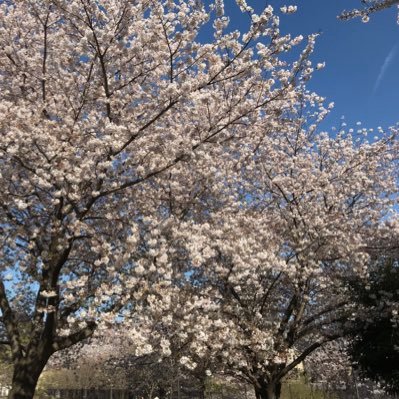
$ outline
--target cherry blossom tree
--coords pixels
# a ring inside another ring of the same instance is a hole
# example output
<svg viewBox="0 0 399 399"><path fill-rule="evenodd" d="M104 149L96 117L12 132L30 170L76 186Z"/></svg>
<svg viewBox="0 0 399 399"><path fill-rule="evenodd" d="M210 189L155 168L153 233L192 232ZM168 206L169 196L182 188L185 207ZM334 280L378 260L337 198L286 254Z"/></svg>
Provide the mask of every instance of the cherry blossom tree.
<svg viewBox="0 0 399 399"><path fill-rule="evenodd" d="M118 322L139 311L144 297L151 301L156 290L170 286L175 265L169 260L177 256L167 238L171 231L182 231L184 221L211 215L214 208L229 213L228 203L236 200L227 189L230 171L238 169L270 133L282 132L290 122L286 117L304 101L319 104L321 100L315 94L305 93L303 85L314 71L307 59L313 48L313 36L295 62L289 63L280 55L299 45L303 38L280 35L277 16L269 5L258 15L242 0L236 2L248 20L248 32L230 31L222 0L204 6L200 1L111 0L91 2L87 0L23 0L0 2L0 182L2 189L0 195L1 268L0 301L5 344L11 348L14 370L10 399L32 398L39 376L51 355L92 335L98 324ZM214 37L208 44L197 38L202 29L212 30ZM26 320L22 327L18 320L21 314ZM136 341L145 350L151 348ZM294 12L291 7L281 12Z"/></svg>
<svg viewBox="0 0 399 399"><path fill-rule="evenodd" d="M264 138L245 165L237 169L237 181L230 187L237 199L236 208L226 217L192 225L193 235L202 238L188 245L193 261L198 263L198 279L213 290L214 301L218 306L219 323L224 327L224 334L220 334L221 353L228 368L242 378L253 384L258 398L274 399L279 397L282 379L315 350L345 335L356 311L356 302L352 301L347 281L354 276L364 276L376 244L385 240L387 236L397 238L397 218L393 207L397 193L395 128L387 136L382 133L371 141L342 129L337 135L315 134L313 125L307 126L296 116L290 128L283 134L271 134ZM368 134L367 130L359 129L359 135Z"/></svg>

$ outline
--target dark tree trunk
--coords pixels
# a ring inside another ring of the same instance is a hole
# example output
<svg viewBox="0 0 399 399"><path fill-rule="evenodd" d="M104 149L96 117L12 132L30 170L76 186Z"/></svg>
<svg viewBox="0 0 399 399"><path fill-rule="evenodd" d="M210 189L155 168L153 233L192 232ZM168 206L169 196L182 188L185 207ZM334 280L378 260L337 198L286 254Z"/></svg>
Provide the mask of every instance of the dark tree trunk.
<svg viewBox="0 0 399 399"><path fill-rule="evenodd" d="M23 354L22 349L14 358L14 368L12 380L12 388L7 399L32 399L34 395L38 380L51 355L57 351L68 348L81 341L91 336L96 326L95 322L89 322L86 327L73 333L68 336L54 339L54 321L53 316L48 316L45 323L44 330L39 334L35 334L29 344L27 345L26 354Z"/></svg>
<svg viewBox="0 0 399 399"><path fill-rule="evenodd" d="M158 395L157 395L159 399L166 399L167 397L167 390L163 387L159 387L158 390Z"/></svg>
<svg viewBox="0 0 399 399"><path fill-rule="evenodd" d="M23 358L15 362L12 380L12 388L9 393L8 399L32 399L34 395L38 380L46 364L48 359L42 359L31 357Z"/></svg>
<svg viewBox="0 0 399 399"><path fill-rule="evenodd" d="M281 383L279 382L273 382L269 383L265 382L262 381L257 384L255 388L255 394L257 399L279 399L281 394Z"/></svg>
<svg viewBox="0 0 399 399"><path fill-rule="evenodd" d="M205 399L206 397L206 386L205 379L203 380L201 380L199 386L199 391L200 399Z"/></svg>

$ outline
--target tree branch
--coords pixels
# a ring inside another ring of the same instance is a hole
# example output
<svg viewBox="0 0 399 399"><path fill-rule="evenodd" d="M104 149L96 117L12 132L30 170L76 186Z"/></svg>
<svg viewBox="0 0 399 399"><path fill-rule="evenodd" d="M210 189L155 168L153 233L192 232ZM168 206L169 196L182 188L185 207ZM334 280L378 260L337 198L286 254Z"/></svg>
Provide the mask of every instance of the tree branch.
<svg viewBox="0 0 399 399"><path fill-rule="evenodd" d="M96 322L88 322L85 328L65 337L58 337L53 344L52 348L54 352L64 349L66 349L85 339L90 337L94 332L97 326Z"/></svg>
<svg viewBox="0 0 399 399"><path fill-rule="evenodd" d="M332 341L341 337L341 336L337 334L328 337L322 341L316 342L312 344L308 347L292 362L285 367L277 374L276 379L276 380L280 380L282 378L303 361L304 361L306 357L312 353L312 352L326 343Z"/></svg>

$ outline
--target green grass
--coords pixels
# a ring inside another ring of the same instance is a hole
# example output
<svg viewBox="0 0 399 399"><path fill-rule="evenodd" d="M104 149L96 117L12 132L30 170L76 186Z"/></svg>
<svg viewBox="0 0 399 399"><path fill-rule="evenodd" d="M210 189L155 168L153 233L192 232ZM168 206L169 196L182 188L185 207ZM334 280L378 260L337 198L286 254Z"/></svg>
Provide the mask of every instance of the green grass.
<svg viewBox="0 0 399 399"><path fill-rule="evenodd" d="M291 381L284 383L282 388L281 399L338 399L334 394L330 394L317 389L306 383L300 380L298 381Z"/></svg>

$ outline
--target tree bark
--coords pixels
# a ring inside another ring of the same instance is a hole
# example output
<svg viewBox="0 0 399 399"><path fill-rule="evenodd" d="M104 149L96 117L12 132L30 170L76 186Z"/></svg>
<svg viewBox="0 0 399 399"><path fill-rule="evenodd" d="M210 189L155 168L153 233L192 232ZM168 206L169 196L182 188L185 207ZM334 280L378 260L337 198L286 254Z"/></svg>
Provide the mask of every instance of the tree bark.
<svg viewBox="0 0 399 399"><path fill-rule="evenodd" d="M200 390L199 395L200 395L200 399L206 399L206 386L205 379L204 379L200 381L199 390Z"/></svg>
<svg viewBox="0 0 399 399"><path fill-rule="evenodd" d="M162 386L158 388L158 392L156 393L158 393L157 397L160 399L166 399L167 397L167 390L163 387Z"/></svg>
<svg viewBox="0 0 399 399"><path fill-rule="evenodd" d="M12 380L12 388L9 393L8 399L32 399L34 395L38 380L46 364L48 359L40 359L32 357L28 358L25 357L14 363L14 370Z"/></svg>
<svg viewBox="0 0 399 399"><path fill-rule="evenodd" d="M263 399L280 399L281 391L281 383L279 382L269 382L271 383L264 382L260 382L255 388L255 392L256 398Z"/></svg>

